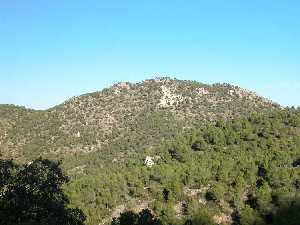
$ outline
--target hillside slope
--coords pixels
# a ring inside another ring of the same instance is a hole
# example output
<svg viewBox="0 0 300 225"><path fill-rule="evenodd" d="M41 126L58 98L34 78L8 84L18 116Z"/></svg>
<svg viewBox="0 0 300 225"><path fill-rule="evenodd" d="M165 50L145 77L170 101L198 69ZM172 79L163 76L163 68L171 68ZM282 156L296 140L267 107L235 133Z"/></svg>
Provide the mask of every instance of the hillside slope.
<svg viewBox="0 0 300 225"><path fill-rule="evenodd" d="M208 122L213 121L220 117L227 118L251 114L253 112L262 112L280 108L277 105L249 91L227 84L206 85L192 81L184 81L165 78L158 78L135 84L127 83L119 83L101 91L73 98L60 105L45 111L36 111L10 106L1 105L0 124L3 128L0 135L0 154L6 158L32 159L38 156L56 157L65 157L66 155L83 154L100 151L107 152L124 152L128 154L137 150L145 149L160 143L162 139L171 137L184 129L192 127L199 127Z"/></svg>
<svg viewBox="0 0 300 225"><path fill-rule="evenodd" d="M213 125L209 124L199 129L187 130L168 140L164 141L158 146L136 155L127 155L124 161L117 159L103 161L100 154L96 154L87 161L78 158L82 165L69 171L74 179L71 184L65 188L72 201L72 206L79 206L88 216L88 225L107 224L114 217L127 210L133 210L138 212L145 208L149 208L167 224L182 225L185 220L205 211L218 224L228 225L232 224L243 225L296 225L299 220L300 186L300 111L284 110L280 112L271 112L264 114L256 113L247 117L235 118L226 122L219 120Z"/></svg>
<svg viewBox="0 0 300 225"><path fill-rule="evenodd" d="M283 109L278 105L249 91L227 84L206 85L198 82L177 80L166 78L159 78L137 83L119 83L101 91L72 98L60 105L44 111L37 111L9 105L0 105L0 158L13 158L19 161L29 161L38 157L62 160L62 165L72 180L65 188L65 193L70 197L72 206L82 208L88 217L87 225L108 224L112 218L129 209L136 211L149 208L167 224L181 224L199 211L208 213L217 224L273 224L265 222L266 218L277 218L277 212L293 205L300 196L300 111L293 109Z"/></svg>

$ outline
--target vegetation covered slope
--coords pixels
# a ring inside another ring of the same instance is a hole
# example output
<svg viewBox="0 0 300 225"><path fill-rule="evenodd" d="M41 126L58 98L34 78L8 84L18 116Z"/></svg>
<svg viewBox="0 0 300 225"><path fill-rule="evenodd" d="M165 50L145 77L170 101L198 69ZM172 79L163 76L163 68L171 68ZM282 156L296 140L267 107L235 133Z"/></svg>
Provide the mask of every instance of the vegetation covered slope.
<svg viewBox="0 0 300 225"><path fill-rule="evenodd" d="M255 111L265 111L279 107L265 99L243 89L226 84L206 85L191 81L183 81L166 78L159 78L135 84L127 83L120 83L101 91L73 98L63 104L46 111L35 111L9 106L0 106L0 121L1 127L5 127L1 134L0 146L2 157L10 158L31 159L41 155L49 157L63 157L67 154L71 155L101 151L107 153L111 151L126 154L158 144L164 138L169 138L186 128L200 126L206 122L213 121L219 117L230 118L241 115L246 115ZM15 121L12 117L16 117Z"/></svg>
<svg viewBox="0 0 300 225"><path fill-rule="evenodd" d="M18 145L22 145L22 142L16 142L12 143L12 141L15 137L16 129L17 128L19 124L21 124L24 119L30 117L34 111L32 110L27 109L23 107L19 107L12 105L0 105L0 157L3 157L8 155L12 155L16 157L20 157L20 152L16 149L18 149Z"/></svg>
<svg viewBox="0 0 300 225"><path fill-rule="evenodd" d="M46 111L36 111L4 106L0 118L3 129L0 147L1 158L14 158L24 162L39 157L61 159L65 169L72 178L72 182L64 188L71 200L72 206L80 207L87 215L88 225L107 224L114 218L127 209L138 211L149 207L166 224L179 224L201 211L205 211L219 224L263 224L267 222L266 218L274 219L276 212L293 204L299 193L299 111L281 108L277 105L253 93L228 84L207 85L195 82L159 78L135 84L127 83L120 83L101 91L77 97Z"/></svg>
<svg viewBox="0 0 300 225"><path fill-rule="evenodd" d="M146 151L137 156L128 157L126 162L114 162L104 163L102 169L95 169L95 166L75 175L76 178L66 189L74 204L81 207L87 213L89 225L108 222L111 215L117 216L126 209L140 210L149 207L160 217L165 224L178 224L200 212L206 211L218 224L240 224L244 225L265 224L278 224L277 214L283 211L291 214L282 216L288 217L290 222L284 222L282 217L280 225L295 225L299 222L300 166L300 111L281 111L267 115L257 114L242 118L238 118L225 122L220 120L214 125L210 124L200 129L186 131L177 136L173 140L165 141L158 147ZM155 164L148 168L143 161L147 156L152 158ZM103 162L96 158L89 165L101 165Z"/></svg>

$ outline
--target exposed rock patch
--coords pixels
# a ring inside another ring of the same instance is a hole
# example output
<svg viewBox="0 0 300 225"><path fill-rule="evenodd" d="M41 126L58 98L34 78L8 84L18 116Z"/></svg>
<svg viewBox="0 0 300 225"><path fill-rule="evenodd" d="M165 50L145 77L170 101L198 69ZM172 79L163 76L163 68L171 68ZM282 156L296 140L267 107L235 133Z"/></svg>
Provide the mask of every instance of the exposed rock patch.
<svg viewBox="0 0 300 225"><path fill-rule="evenodd" d="M183 101L183 97L182 96L178 94L174 94L169 88L163 85L161 86L162 96L160 100L159 106L162 107L172 107L170 106L176 105Z"/></svg>

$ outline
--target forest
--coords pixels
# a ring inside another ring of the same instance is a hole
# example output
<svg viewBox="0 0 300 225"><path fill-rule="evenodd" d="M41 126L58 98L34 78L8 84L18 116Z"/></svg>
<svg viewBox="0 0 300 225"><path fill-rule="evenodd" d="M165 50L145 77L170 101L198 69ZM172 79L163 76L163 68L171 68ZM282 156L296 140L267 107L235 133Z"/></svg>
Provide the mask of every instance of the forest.
<svg viewBox="0 0 300 225"><path fill-rule="evenodd" d="M267 113L254 113L247 117L241 117L228 120L220 119L215 122L197 129L187 129L172 138L161 142L159 146L147 149L138 154L128 155L126 161L105 161L95 158L91 160L87 171L71 173L69 178L63 174L59 164L48 160L37 159L32 164L18 165L10 161L1 161L0 217L3 224L84 224L92 225L99 224L196 224L275 225L299 225L300 216L300 112L297 108ZM46 214L53 219L55 213L66 216L71 222L51 223L46 221L36 223L20 222L25 218L35 218ZM147 166L144 161L145 157L150 157L153 161L153 165ZM58 205L62 211L52 212L51 204ZM47 205L37 206L45 201ZM24 209L31 216L24 215ZM22 218L17 221L12 219Z"/></svg>

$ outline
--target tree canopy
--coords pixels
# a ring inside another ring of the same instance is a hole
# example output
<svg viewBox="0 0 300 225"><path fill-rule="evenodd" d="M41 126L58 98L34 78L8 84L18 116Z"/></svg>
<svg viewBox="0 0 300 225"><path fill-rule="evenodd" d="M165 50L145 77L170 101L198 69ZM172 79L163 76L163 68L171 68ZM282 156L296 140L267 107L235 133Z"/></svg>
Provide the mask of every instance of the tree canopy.
<svg viewBox="0 0 300 225"><path fill-rule="evenodd" d="M58 162L42 159L38 159L30 163L23 165L15 165L12 161L0 160L0 175L1 179L0 188L0 224L5 225L83 225L85 220L85 216L82 211L76 208L68 208L69 201L62 189L62 185L70 180L63 174Z"/></svg>

